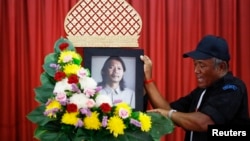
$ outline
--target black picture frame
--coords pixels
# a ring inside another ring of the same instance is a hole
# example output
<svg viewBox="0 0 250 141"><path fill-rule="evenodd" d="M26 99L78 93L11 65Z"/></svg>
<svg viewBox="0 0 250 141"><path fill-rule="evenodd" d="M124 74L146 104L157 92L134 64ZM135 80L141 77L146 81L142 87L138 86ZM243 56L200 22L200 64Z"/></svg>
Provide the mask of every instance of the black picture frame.
<svg viewBox="0 0 250 141"><path fill-rule="evenodd" d="M135 107L131 107L136 111L142 111L145 109L144 100L144 94L143 83L144 78L143 61L141 61L140 56L144 54L144 53L143 49L131 48L112 48L106 47L108 48L100 47L86 47L83 49L84 61L83 59L84 65L84 67L89 69L91 74L91 77L95 79L98 82L100 82L102 78L101 75L101 70L104 63L108 57L113 56L119 56L124 62L126 67L126 71L124 77L127 87L131 88L135 93Z"/></svg>

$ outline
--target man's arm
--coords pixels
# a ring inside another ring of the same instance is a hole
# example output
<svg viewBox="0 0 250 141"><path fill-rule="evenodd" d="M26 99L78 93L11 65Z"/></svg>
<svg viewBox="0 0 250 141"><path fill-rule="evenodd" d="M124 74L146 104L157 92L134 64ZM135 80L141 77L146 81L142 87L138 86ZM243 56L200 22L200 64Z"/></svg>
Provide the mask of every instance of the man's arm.
<svg viewBox="0 0 250 141"><path fill-rule="evenodd" d="M176 111L178 112L174 112L171 117L172 121L177 125L187 130L198 131L202 132L203 131L207 131L208 127L208 125L214 124L213 120L207 115L203 113L199 112L184 113L180 112Z"/></svg>
<svg viewBox="0 0 250 141"><path fill-rule="evenodd" d="M155 82L150 82L152 83L145 84L145 88L147 92L149 99L150 102L154 109L155 108L159 108L163 109L170 110L171 108L169 104L160 93L158 89L154 83Z"/></svg>
<svg viewBox="0 0 250 141"><path fill-rule="evenodd" d="M151 83L145 83L144 85L149 98L150 102L153 107L154 108L171 109L169 104L160 93L154 82L149 82ZM152 61L148 58L149 57L145 55L140 57L141 59L144 63L144 74L145 80L151 80L152 78Z"/></svg>
<svg viewBox="0 0 250 141"><path fill-rule="evenodd" d="M210 125L214 124L214 121L207 115L203 113L199 112L194 112L186 113L175 111L177 112L172 112L171 117L169 117L169 114L170 110L158 109L154 109L152 110L148 110L148 112L153 112L160 113L160 114L165 116L171 118L171 119L176 125L181 127L186 130L198 131L200 132L207 131L208 127L208 125Z"/></svg>

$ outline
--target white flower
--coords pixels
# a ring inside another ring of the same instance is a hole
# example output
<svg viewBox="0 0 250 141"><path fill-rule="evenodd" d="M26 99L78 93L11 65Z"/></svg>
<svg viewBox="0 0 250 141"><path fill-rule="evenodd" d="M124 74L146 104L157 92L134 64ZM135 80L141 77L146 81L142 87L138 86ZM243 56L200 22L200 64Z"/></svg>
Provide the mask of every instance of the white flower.
<svg viewBox="0 0 250 141"><path fill-rule="evenodd" d="M55 94L62 93L66 91L64 90L71 90L72 88L71 84L68 84L67 80L68 82L68 79L66 78L60 81L56 82L53 92Z"/></svg>
<svg viewBox="0 0 250 141"><path fill-rule="evenodd" d="M93 78L89 77L83 77L85 78L81 78L80 77L79 82L81 86L81 89L95 89L97 87L97 83Z"/></svg>
<svg viewBox="0 0 250 141"><path fill-rule="evenodd" d="M87 103L89 100L86 95L81 93L79 94L76 93L72 95L69 99L69 103L73 103L76 104L78 109L83 108L87 108L87 106L88 108Z"/></svg>
<svg viewBox="0 0 250 141"><path fill-rule="evenodd" d="M95 101L96 99L96 105L98 108L101 104L105 103L107 103L112 107L113 106L112 101L110 97L106 95L99 94L96 98Z"/></svg>

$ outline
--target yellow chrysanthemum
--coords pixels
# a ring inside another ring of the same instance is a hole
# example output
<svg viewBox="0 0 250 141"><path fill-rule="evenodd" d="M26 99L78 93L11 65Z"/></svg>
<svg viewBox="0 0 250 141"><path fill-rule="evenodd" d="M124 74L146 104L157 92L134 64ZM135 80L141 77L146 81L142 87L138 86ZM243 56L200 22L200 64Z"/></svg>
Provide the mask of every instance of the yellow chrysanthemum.
<svg viewBox="0 0 250 141"><path fill-rule="evenodd" d="M56 101L57 100L52 100L46 107L45 112L47 112L47 116L50 117L55 117L56 116L54 112L52 111L59 110L60 110L62 106L61 106L60 102Z"/></svg>
<svg viewBox="0 0 250 141"><path fill-rule="evenodd" d="M97 130L101 128L101 123L98 118L99 113L95 112L93 112L92 111L91 116L87 116L83 119L85 128L88 129L90 129Z"/></svg>
<svg viewBox="0 0 250 141"><path fill-rule="evenodd" d="M57 100L53 100L46 106L46 110L49 110L57 108L57 109L61 109L61 105L60 102L57 101Z"/></svg>
<svg viewBox="0 0 250 141"><path fill-rule="evenodd" d="M63 116L62 117L61 122L65 124L74 125L76 125L79 119L77 116L79 113L77 112L70 112L72 113L65 112Z"/></svg>
<svg viewBox="0 0 250 141"><path fill-rule="evenodd" d="M80 65L72 64L68 64L64 66L64 71L67 76L70 76L72 74L77 74L77 73L81 68L81 66Z"/></svg>
<svg viewBox="0 0 250 141"><path fill-rule="evenodd" d="M116 106L115 111L115 115L119 115L119 111L121 108L127 110L128 112L129 117L130 116L132 112L132 108L126 103L124 102L120 102L122 103L118 103Z"/></svg>
<svg viewBox="0 0 250 141"><path fill-rule="evenodd" d="M74 51L65 50L67 51L62 51L60 54L58 61L58 63L68 63L73 61L74 60L79 60L76 62L81 62L82 59L80 55Z"/></svg>
<svg viewBox="0 0 250 141"><path fill-rule="evenodd" d="M109 129L111 134L112 132L114 136L117 137L119 135L120 135L124 134L124 130L126 127L122 119L117 116L114 116L112 117L108 120L107 129Z"/></svg>
<svg viewBox="0 0 250 141"><path fill-rule="evenodd" d="M147 132L150 130L152 126L151 117L144 113L140 112L139 116L139 120L141 123L141 130Z"/></svg>

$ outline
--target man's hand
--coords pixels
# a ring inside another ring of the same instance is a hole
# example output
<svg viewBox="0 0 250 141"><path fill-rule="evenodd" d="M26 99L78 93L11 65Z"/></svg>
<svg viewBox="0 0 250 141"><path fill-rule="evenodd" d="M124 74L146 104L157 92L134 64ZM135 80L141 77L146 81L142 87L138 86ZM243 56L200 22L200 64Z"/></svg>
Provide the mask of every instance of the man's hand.
<svg viewBox="0 0 250 141"><path fill-rule="evenodd" d="M166 117L168 116L169 110L163 109L153 109L151 110L147 110L147 112L153 112L158 113Z"/></svg>
<svg viewBox="0 0 250 141"><path fill-rule="evenodd" d="M147 56L145 55L141 55L140 58L144 63L144 71L145 79L147 80L152 79L152 63L151 59Z"/></svg>

